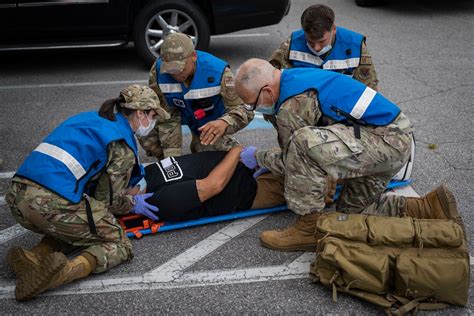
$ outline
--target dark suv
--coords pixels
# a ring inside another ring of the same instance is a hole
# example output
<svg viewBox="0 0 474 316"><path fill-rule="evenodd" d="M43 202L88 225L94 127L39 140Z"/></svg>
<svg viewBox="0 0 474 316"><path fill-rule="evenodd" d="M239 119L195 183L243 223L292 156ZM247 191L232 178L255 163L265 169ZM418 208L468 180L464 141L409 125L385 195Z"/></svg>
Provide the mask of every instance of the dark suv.
<svg viewBox="0 0 474 316"><path fill-rule="evenodd" d="M140 56L149 64L158 56L163 37L168 33L179 31L192 36L198 49L203 50L207 49L211 35L220 34L277 23L289 12L290 0L92 0L0 0L0 50L100 47L124 45L133 40Z"/></svg>

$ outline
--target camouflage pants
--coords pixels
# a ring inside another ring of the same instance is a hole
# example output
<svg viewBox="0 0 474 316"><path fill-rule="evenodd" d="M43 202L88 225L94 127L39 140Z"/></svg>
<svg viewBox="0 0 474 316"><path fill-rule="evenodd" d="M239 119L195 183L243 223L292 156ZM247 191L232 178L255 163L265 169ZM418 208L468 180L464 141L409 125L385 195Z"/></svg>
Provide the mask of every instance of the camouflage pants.
<svg viewBox="0 0 474 316"><path fill-rule="evenodd" d="M336 208L339 212L361 213L368 207L374 212L394 212L390 209L404 203L398 198L381 199L381 195L390 180L406 162L410 155L411 135L398 132L390 134L388 129L381 128L375 129L361 128L361 139L355 139L353 128L339 123L324 127L305 127L298 130L293 133L287 152L284 156L285 168L285 198L290 209L301 216L317 211L322 211L325 206L324 199L327 188L328 175L345 184Z"/></svg>
<svg viewBox="0 0 474 316"><path fill-rule="evenodd" d="M90 204L97 231L97 236L90 233L84 201L74 204L39 186L26 184L13 181L7 194L6 199L17 222L26 228L37 233L49 235L67 248L70 246L81 247L96 258L97 262L95 273L103 272L125 261L132 259L133 255L131 243L118 222L103 203L90 197Z"/></svg>
<svg viewBox="0 0 474 316"><path fill-rule="evenodd" d="M193 134L192 135L192 140L190 145L190 149L192 153L206 151L219 151L217 150L227 151L236 146L240 144L237 140L228 135L224 135L219 138L217 142L213 145L205 145L201 144L199 137L199 135Z"/></svg>

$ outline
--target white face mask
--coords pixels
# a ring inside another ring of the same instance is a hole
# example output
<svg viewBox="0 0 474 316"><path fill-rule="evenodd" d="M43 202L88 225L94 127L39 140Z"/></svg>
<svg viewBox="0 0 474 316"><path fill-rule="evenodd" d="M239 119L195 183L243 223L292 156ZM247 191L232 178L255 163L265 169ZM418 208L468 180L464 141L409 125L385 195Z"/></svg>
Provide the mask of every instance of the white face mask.
<svg viewBox="0 0 474 316"><path fill-rule="evenodd" d="M306 44L309 50L314 54L318 56L324 55L325 54L331 50L332 48L331 42L332 42L332 31L330 35L331 41L328 45L327 45L322 48L319 52L315 50L310 46L308 42Z"/></svg>
<svg viewBox="0 0 474 316"><path fill-rule="evenodd" d="M149 123L147 127L142 126L142 125L139 118L138 121L139 121L139 125L138 129L135 132L136 135L142 137L146 136L152 131L155 126L156 122L156 119L152 120L149 120L147 116L148 123Z"/></svg>

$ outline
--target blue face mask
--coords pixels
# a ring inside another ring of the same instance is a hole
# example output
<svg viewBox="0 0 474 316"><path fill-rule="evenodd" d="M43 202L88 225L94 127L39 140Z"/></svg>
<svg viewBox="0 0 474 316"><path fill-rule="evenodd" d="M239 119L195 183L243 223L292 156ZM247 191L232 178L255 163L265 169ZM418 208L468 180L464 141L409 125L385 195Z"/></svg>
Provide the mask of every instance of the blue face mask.
<svg viewBox="0 0 474 316"><path fill-rule="evenodd" d="M275 115L275 103L274 103L270 106L260 105L256 107L255 111L263 114L270 115Z"/></svg>
<svg viewBox="0 0 474 316"><path fill-rule="evenodd" d="M276 105L273 98L273 94L272 96L272 103L270 106L264 105L258 105L255 109L255 111L263 114L270 115L274 115L276 114L276 110L275 109Z"/></svg>

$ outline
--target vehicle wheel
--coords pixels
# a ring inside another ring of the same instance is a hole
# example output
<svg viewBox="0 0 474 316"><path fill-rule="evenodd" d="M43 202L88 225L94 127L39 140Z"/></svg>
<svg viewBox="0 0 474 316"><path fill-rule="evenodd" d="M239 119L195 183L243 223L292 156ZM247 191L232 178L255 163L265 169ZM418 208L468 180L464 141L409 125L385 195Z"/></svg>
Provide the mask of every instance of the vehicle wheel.
<svg viewBox="0 0 474 316"><path fill-rule="evenodd" d="M358 6L365 7L374 6L383 5L388 3L388 0L355 0L355 2Z"/></svg>
<svg viewBox="0 0 474 316"><path fill-rule="evenodd" d="M159 51L165 36L174 32L181 32L191 36L196 48L200 50L205 50L208 48L210 39L210 29L205 16L201 9L194 4L186 0L163 0L165 1L152 2L141 10L135 18L134 29L134 42L138 53L149 67L159 55Z"/></svg>

